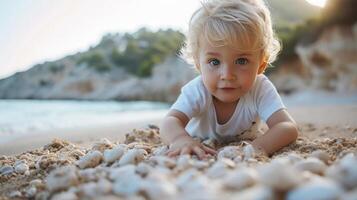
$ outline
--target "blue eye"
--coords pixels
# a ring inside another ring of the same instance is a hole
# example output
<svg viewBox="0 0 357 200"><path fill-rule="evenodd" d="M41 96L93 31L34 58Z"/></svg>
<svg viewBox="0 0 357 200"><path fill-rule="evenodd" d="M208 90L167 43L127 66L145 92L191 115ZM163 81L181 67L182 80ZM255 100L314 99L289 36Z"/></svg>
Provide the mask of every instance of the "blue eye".
<svg viewBox="0 0 357 200"><path fill-rule="evenodd" d="M214 66L216 66L220 64L220 61L216 59L213 59L209 61L209 65L210 64Z"/></svg>
<svg viewBox="0 0 357 200"><path fill-rule="evenodd" d="M243 65L247 64L248 62L249 61L245 58L240 58L236 60L236 64Z"/></svg>

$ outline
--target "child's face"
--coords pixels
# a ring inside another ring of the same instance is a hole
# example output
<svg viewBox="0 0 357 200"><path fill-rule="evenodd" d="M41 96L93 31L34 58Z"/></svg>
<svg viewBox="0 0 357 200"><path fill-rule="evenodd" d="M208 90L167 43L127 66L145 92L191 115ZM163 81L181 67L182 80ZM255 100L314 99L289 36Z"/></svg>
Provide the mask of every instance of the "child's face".
<svg viewBox="0 0 357 200"><path fill-rule="evenodd" d="M211 94L219 100L226 103L231 103L236 101L251 89L254 83L258 74L264 71L266 64L263 60L261 51L239 51L235 50L229 46L215 47L206 42L201 42L197 63L200 72L205 86ZM239 48L239 43L234 46Z"/></svg>

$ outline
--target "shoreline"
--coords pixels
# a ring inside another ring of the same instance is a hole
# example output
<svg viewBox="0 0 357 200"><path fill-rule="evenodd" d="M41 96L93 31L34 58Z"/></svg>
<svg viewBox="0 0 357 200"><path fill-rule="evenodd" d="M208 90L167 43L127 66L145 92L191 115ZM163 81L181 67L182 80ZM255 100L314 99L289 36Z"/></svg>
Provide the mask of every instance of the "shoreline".
<svg viewBox="0 0 357 200"><path fill-rule="evenodd" d="M113 122L102 125L72 128L62 128L45 131L35 131L6 142L3 142L0 146L0 155L12 155L21 153L30 150L42 147L44 145L49 143L56 138L63 139L84 146L88 146L94 141L102 138L106 138L113 141L122 141L127 133L131 132L134 129L142 129L147 128L149 124L159 125L166 112L160 111L153 111L151 115L141 116L136 119L132 118L132 117L120 122ZM288 107L289 112L298 124L302 135L309 138L330 137L339 137L352 138L357 137L357 105L349 104L351 105L324 105L320 106L310 105L301 105Z"/></svg>

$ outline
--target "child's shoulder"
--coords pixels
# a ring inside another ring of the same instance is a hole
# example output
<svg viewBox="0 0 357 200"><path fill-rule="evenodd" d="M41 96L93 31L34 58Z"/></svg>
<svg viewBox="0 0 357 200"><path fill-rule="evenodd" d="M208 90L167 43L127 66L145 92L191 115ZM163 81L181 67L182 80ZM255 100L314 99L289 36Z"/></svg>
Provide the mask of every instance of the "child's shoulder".
<svg viewBox="0 0 357 200"><path fill-rule="evenodd" d="M196 89L200 90L204 89L204 87L202 79L200 75L196 77L187 83L183 86L183 89Z"/></svg>

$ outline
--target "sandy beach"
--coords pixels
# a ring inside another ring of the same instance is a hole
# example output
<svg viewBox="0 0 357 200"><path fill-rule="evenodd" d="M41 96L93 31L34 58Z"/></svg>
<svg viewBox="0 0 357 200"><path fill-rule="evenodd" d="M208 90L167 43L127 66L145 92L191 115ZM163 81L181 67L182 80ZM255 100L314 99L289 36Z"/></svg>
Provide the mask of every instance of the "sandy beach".
<svg viewBox="0 0 357 200"><path fill-rule="evenodd" d="M288 109L299 125L300 135L296 142L268 157L252 152L244 142L222 146L206 143L217 149L218 154L201 161L194 157L181 156L174 159L163 156L166 146L162 146L159 136L159 131L155 126L159 125L164 113L157 114L151 119L139 120L96 127L54 130L50 132L33 133L0 146L0 164L1 168L0 181L0 199L149 199L194 199L204 194L204 199L219 199L223 196L227 199L285 199L291 196L305 199L323 191L332 196L348 199L357 195L356 169L357 159L357 105L292 106ZM203 193L193 193L186 191L185 186L190 187L200 187ZM285 174L275 180L270 177ZM311 192L304 192L306 186ZM211 180L215 187L211 188ZM235 179L229 179L230 174Z"/></svg>
<svg viewBox="0 0 357 200"><path fill-rule="evenodd" d="M153 118L138 118L139 120L132 119L127 121L97 126L88 125L88 127L78 128L71 128L37 132L33 132L14 140L5 143L0 146L0 155L13 155L21 153L27 150L38 148L50 142L56 138L70 141L71 142L85 146L90 145L92 141L95 141L101 138L106 138L112 141L123 141L125 135L134 129L139 129L146 128L149 124L159 126L161 120L166 113L162 111L158 112L153 111ZM357 105L338 105L310 106L294 106L287 108L299 125L301 130L301 134L310 138L327 137L343 137L350 138L357 137Z"/></svg>

